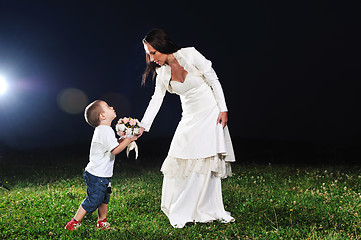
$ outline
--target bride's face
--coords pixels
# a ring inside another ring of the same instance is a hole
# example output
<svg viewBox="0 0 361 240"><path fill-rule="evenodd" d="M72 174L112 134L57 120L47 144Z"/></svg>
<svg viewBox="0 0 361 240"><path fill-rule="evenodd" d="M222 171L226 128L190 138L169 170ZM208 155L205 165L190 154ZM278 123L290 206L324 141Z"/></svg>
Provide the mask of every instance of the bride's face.
<svg viewBox="0 0 361 240"><path fill-rule="evenodd" d="M161 53L153 48L149 43L143 43L145 51L149 55L150 59L151 62L155 62L157 64L161 66L165 64L168 56L169 55Z"/></svg>

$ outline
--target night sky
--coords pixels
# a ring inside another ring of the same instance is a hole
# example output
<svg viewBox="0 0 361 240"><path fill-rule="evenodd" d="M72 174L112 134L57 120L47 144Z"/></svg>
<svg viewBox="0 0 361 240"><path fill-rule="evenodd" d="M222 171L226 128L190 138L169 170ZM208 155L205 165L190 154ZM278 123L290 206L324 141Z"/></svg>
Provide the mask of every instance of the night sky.
<svg viewBox="0 0 361 240"><path fill-rule="evenodd" d="M342 143L361 138L361 122L360 105L361 101L360 40L359 7L343 0L333 4L328 1L286 1L282 3L254 1L207 1L202 4L195 1L95 1L6 1L0 1L0 73L8 83L8 91L0 96L0 142L18 149L25 149L90 142L93 130L85 121L83 115L83 105L97 99L104 99L116 109L118 117L129 116L141 119L154 89L154 84L150 79L145 87L141 87L141 76L145 66L145 56L141 41L146 33L153 28L163 28L181 46L193 46L212 62L223 88L229 112L229 127L232 138L253 139L272 139L309 141L315 143ZM181 116L179 97L168 93L150 132L146 134L148 138L166 136L172 136ZM80 112L76 108L79 103Z"/></svg>

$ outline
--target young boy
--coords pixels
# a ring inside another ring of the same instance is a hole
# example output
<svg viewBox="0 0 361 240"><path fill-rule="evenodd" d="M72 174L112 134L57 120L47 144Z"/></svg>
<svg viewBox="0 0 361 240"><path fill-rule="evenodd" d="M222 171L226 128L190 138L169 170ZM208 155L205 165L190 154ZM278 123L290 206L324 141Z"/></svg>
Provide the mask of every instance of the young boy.
<svg viewBox="0 0 361 240"><path fill-rule="evenodd" d="M96 100L86 107L84 115L87 122L95 128L90 149L89 162L84 171L84 177L87 187L87 194L86 198L81 204L74 217L70 220L64 228L68 230L73 230L80 226L83 218L87 213L91 213L98 209L98 215L97 228L104 229L109 229L110 224L106 221L107 213L107 206L110 198L111 188L110 180L113 174L113 168L116 154L118 154L126 148L128 144L136 140L136 136L129 138L125 138L120 142L116 139L115 134L111 126L112 121L116 118L116 111L104 101L100 100Z"/></svg>

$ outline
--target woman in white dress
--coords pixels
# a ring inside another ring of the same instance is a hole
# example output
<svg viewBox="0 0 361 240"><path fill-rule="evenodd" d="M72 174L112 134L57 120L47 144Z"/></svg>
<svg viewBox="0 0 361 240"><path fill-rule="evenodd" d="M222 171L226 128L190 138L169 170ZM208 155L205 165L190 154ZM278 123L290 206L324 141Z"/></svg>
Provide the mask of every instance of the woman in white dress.
<svg viewBox="0 0 361 240"><path fill-rule="evenodd" d="M207 222L218 220L226 223L235 221L229 212L225 211L222 198L221 179L231 175L230 163L235 161L232 145L227 125L227 109L223 92L217 76L208 60L194 48L181 48L176 45L163 30L155 29L147 33L143 41L146 57L147 68L143 76L143 85L150 71L156 79L155 90L141 122L141 128L140 135L150 130L152 123L160 108L166 91L179 95L182 106L182 117L173 137L168 154L161 168L164 177L162 191L161 209L168 217L173 227L182 228L188 222Z"/></svg>

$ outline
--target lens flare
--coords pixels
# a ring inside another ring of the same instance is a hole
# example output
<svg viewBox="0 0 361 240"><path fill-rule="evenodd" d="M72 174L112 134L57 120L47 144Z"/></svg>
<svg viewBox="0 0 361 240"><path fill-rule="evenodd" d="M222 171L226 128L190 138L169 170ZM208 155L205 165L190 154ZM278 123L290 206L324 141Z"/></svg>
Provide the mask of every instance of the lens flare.
<svg viewBox="0 0 361 240"><path fill-rule="evenodd" d="M4 94L7 90L7 83L4 77L0 76L0 95Z"/></svg>
<svg viewBox="0 0 361 240"><path fill-rule="evenodd" d="M84 92L78 89L74 88L70 88L62 90L58 96L58 103L61 109L67 113L72 114L78 114L83 112L85 107L88 103L88 98Z"/></svg>

